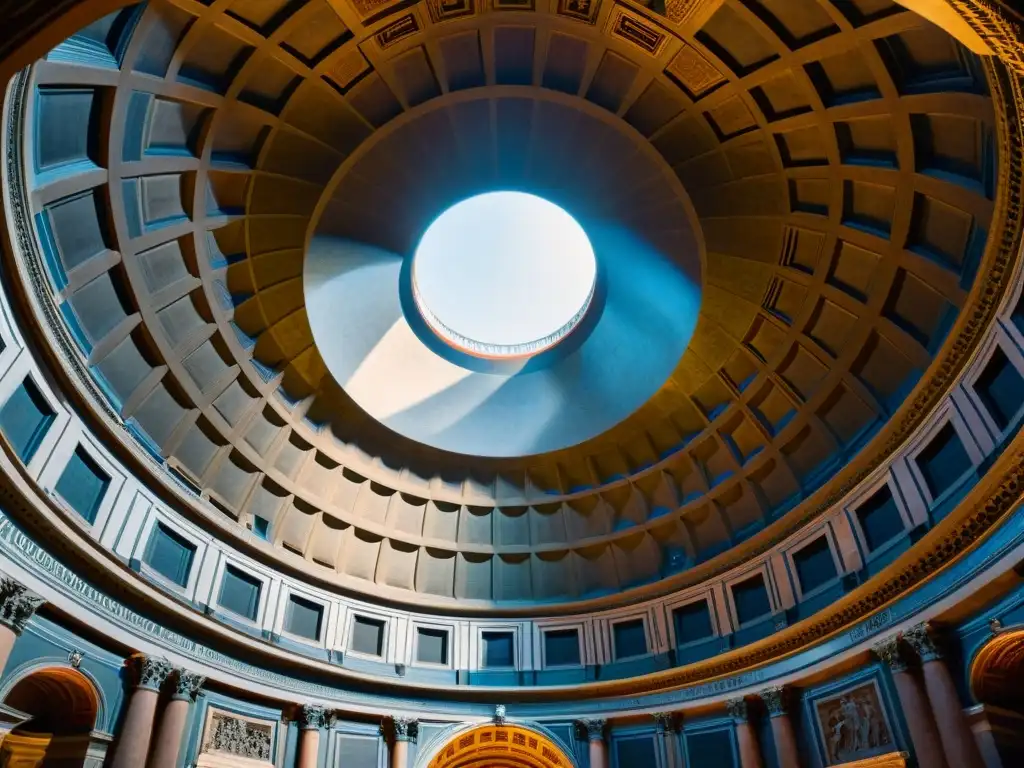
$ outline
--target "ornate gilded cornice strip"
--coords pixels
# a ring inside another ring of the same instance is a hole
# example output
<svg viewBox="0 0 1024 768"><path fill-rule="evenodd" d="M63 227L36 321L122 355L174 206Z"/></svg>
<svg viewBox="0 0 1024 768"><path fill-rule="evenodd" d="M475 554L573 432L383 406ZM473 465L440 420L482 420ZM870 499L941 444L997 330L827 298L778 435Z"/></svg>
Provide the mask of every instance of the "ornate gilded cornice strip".
<svg viewBox="0 0 1024 768"><path fill-rule="evenodd" d="M948 3L954 10L991 48L998 57L1020 77L1024 77L1024 47L1021 43L1024 38L1024 28L1018 20L1012 18L1002 3L991 0L948 0Z"/></svg>

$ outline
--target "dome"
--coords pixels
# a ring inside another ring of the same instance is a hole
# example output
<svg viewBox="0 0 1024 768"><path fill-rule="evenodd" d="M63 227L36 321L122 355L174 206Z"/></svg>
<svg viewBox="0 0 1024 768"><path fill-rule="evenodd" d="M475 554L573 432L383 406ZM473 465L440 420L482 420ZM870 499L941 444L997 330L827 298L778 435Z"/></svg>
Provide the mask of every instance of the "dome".
<svg viewBox="0 0 1024 768"><path fill-rule="evenodd" d="M139 615L226 658L257 657L268 675L250 692L269 701L304 679L300 704L392 719L390 741L426 706L445 716L424 745L499 759L480 739L522 739L521 765L603 768L573 744L602 741L585 724L610 711L612 768L647 764L630 755L623 695L712 709L724 693L713 682L741 672L799 688L820 737L821 766L882 755L913 740L892 717L858 742L841 724L894 702L888 683L820 711L814 685L857 668L873 635L922 621L967 631L997 595L995 561L969 562L968 550L1004 530L1008 508L977 518L1005 494L1024 402L1024 325L1019 318L1021 21L1004 3L926 0L622 0L422 0L154 0L141 4L70 0L42 13L10 48L5 116L5 270L0 360L0 425L11 488L9 526L104 592L123 589ZM213 697L204 735L240 739L287 739L263 703L222 728ZM954 575L983 591L974 604L922 586ZM511 730L491 713L496 689L522 718ZM568 701L579 711L565 734L552 725ZM49 600L45 620L83 617ZM402 768L434 766L424 746ZM151 656L125 633L115 643ZM320 756L333 766L341 740Z"/></svg>

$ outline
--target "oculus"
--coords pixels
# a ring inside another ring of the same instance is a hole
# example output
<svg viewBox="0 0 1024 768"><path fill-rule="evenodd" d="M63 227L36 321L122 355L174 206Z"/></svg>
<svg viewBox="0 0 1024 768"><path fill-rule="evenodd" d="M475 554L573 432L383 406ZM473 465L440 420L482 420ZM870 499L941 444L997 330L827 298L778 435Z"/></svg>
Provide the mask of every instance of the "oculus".
<svg viewBox="0 0 1024 768"><path fill-rule="evenodd" d="M593 302L598 277L594 250L582 226L567 211L540 197L522 192L500 191L477 195L450 206L427 228L417 248L412 263L411 286L417 309L431 331L445 342L468 354L490 358L515 358L535 355L556 345L576 329Z"/></svg>

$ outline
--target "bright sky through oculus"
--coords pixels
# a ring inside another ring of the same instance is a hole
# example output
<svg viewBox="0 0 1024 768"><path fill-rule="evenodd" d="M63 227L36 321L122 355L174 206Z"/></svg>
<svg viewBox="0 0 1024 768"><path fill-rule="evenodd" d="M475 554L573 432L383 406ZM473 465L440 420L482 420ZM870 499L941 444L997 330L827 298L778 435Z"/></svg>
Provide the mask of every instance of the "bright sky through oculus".
<svg viewBox="0 0 1024 768"><path fill-rule="evenodd" d="M593 297L596 279L596 260L590 241L580 224L562 208L538 196L513 191L499 191L474 196L449 207L429 226L416 250L413 265L413 290L417 305L428 325L445 341L470 353L491 357L512 357L534 354L550 347L569 334L585 314Z"/></svg>

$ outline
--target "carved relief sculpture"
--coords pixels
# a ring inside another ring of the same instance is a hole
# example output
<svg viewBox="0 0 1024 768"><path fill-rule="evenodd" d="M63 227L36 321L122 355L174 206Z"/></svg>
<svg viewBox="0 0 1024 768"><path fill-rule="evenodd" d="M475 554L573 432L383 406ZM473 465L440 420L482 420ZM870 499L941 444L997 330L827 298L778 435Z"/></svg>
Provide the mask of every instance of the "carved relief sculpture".
<svg viewBox="0 0 1024 768"><path fill-rule="evenodd" d="M19 582L5 576L0 581L0 623L10 629L17 634L21 633L37 609L45 602L43 598L30 591Z"/></svg>
<svg viewBox="0 0 1024 768"><path fill-rule="evenodd" d="M819 729L827 765L834 765L872 757L892 751L894 747L892 731L876 681L872 681L849 689L841 693L818 701L815 705Z"/></svg>
<svg viewBox="0 0 1024 768"><path fill-rule="evenodd" d="M203 752L220 752L260 761L271 761L273 729L271 724L251 721L225 712L214 712L207 723L206 738L203 747Z"/></svg>

